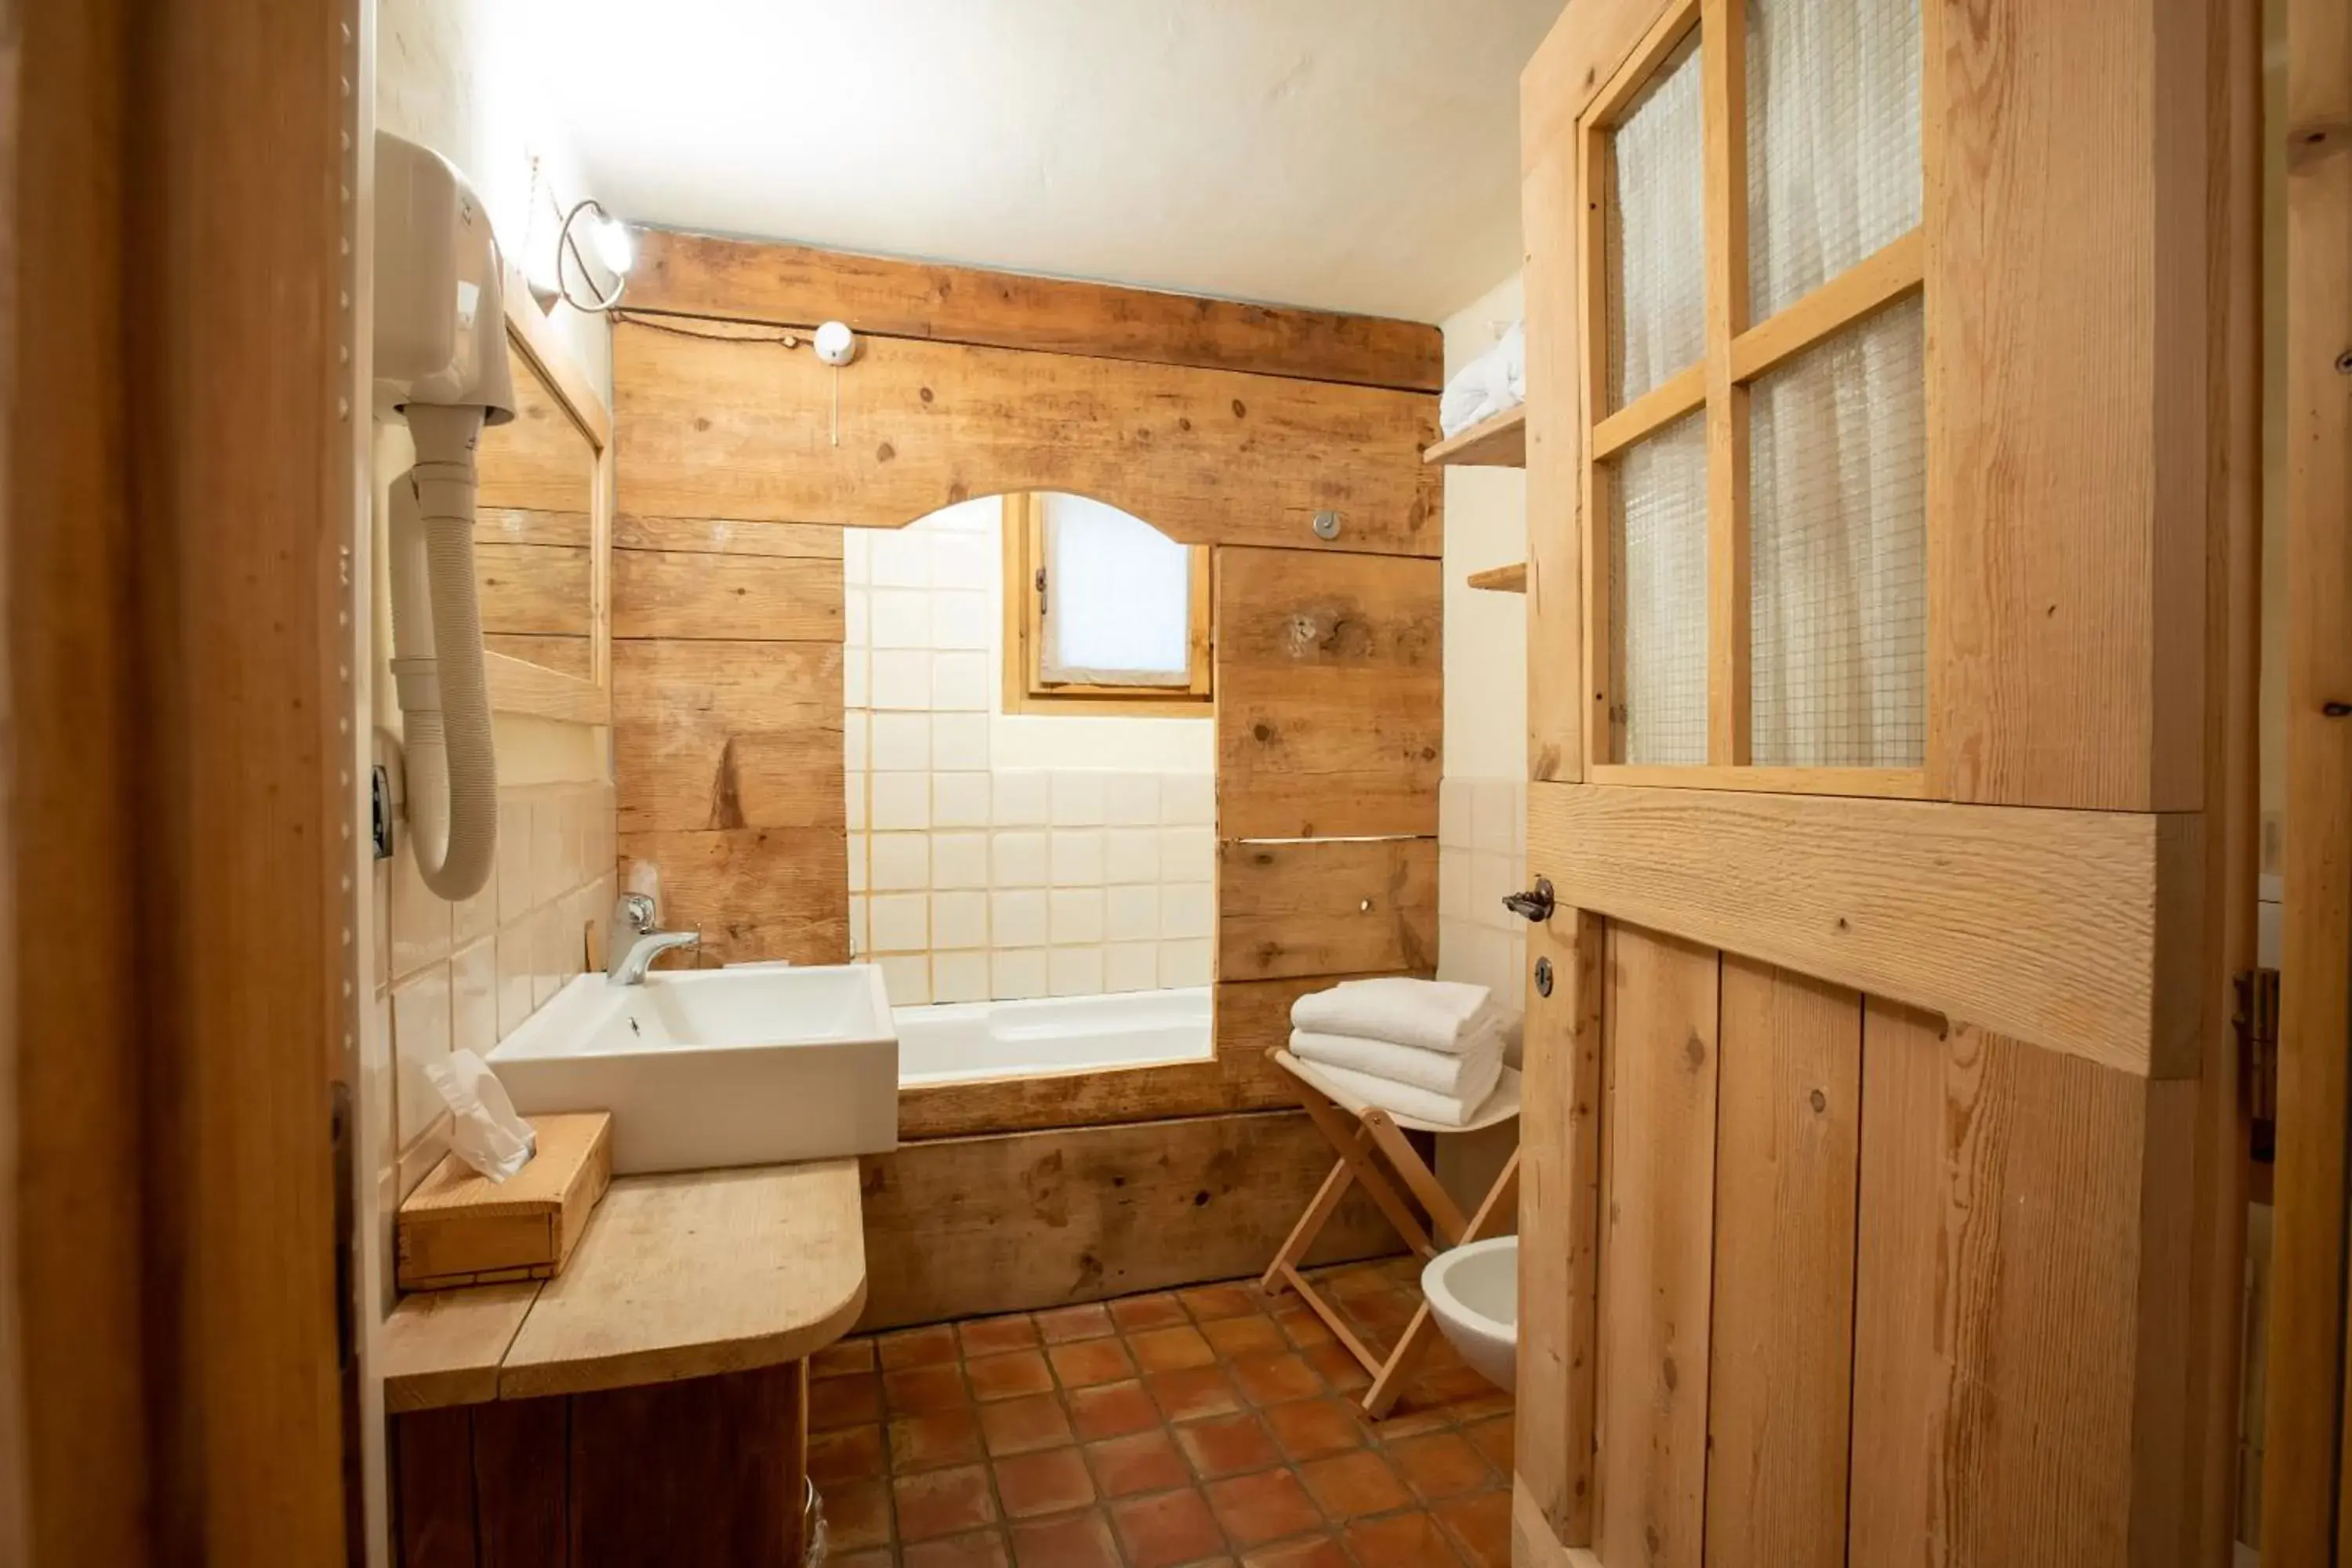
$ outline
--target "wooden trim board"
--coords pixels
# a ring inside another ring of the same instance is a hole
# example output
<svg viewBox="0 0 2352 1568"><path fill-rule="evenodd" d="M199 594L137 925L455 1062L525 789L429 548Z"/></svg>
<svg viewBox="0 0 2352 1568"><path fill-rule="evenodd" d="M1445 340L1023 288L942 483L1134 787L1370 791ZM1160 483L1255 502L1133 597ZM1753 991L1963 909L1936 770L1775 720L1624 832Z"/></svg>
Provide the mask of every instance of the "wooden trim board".
<svg viewBox="0 0 2352 1568"><path fill-rule="evenodd" d="M1423 453L1423 463L1438 466L1520 468L1525 462L1527 407L1523 403L1467 427L1429 447Z"/></svg>
<svg viewBox="0 0 2352 1568"><path fill-rule="evenodd" d="M1944 803L1538 784L1529 788L1529 873L1551 878L1559 901L1945 1014L2057 1050L2157 1078L2194 1073L2197 1056L2196 966L2188 953L2159 950L2158 931L2194 929L2202 884L2199 819L2146 815L1956 807Z"/></svg>

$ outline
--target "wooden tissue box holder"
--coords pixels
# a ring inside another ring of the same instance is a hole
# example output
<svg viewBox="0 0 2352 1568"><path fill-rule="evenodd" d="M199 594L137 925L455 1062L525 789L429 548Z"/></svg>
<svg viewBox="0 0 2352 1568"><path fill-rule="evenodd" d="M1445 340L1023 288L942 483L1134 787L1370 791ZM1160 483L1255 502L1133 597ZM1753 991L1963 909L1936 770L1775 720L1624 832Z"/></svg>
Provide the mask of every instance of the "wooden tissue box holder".
<svg viewBox="0 0 2352 1568"><path fill-rule="evenodd" d="M564 1267L611 1179L611 1116L606 1111L540 1116L530 1120L538 1138L536 1157L505 1184L490 1184L453 1154L446 1155L400 1205L396 1226L396 1283L403 1290L425 1290L553 1277Z"/></svg>

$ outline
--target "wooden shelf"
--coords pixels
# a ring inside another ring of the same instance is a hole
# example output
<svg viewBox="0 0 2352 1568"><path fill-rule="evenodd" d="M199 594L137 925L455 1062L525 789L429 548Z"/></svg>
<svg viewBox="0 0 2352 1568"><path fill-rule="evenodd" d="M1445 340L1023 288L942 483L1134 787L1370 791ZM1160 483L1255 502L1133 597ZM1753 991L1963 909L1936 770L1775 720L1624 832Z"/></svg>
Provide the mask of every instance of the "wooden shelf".
<svg viewBox="0 0 2352 1568"><path fill-rule="evenodd" d="M1524 562L1469 574L1466 579L1467 585L1475 589L1524 594L1527 590L1528 567Z"/></svg>
<svg viewBox="0 0 2352 1568"><path fill-rule="evenodd" d="M1431 447L1424 450L1423 459L1426 464L1446 466L1479 466L1521 468L1525 465L1525 405L1521 405L1496 415Z"/></svg>

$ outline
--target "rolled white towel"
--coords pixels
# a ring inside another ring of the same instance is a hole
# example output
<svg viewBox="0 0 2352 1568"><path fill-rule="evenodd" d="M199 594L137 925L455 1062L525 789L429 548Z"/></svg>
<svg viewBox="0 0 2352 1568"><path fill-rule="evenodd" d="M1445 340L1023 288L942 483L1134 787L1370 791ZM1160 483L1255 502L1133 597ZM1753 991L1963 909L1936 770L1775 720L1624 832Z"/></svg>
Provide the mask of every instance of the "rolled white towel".
<svg viewBox="0 0 2352 1568"><path fill-rule="evenodd" d="M1446 1127L1462 1127L1473 1120L1493 1090L1495 1079L1489 1079L1486 1089L1474 1097L1442 1096L1425 1089L1323 1063L1313 1063L1312 1071L1348 1096L1421 1121Z"/></svg>
<svg viewBox="0 0 2352 1568"><path fill-rule="evenodd" d="M1443 436L1450 437L1525 401L1526 358L1523 323L1514 322L1496 342L1464 366L1446 384L1441 394L1440 426Z"/></svg>
<svg viewBox="0 0 2352 1568"><path fill-rule="evenodd" d="M1345 982L1329 989L1303 995L1294 1003L1291 1018L1294 1028L1307 1032L1381 1040L1457 1055L1500 1024L1501 1013L1486 987L1468 984L1392 976Z"/></svg>
<svg viewBox="0 0 2352 1568"><path fill-rule="evenodd" d="M1414 1086L1441 1095L1467 1100L1483 1099L1499 1076L1504 1053L1501 1032L1490 1031L1480 1043L1459 1054L1435 1051L1386 1041L1294 1030L1290 1037L1290 1053L1305 1061L1337 1067Z"/></svg>

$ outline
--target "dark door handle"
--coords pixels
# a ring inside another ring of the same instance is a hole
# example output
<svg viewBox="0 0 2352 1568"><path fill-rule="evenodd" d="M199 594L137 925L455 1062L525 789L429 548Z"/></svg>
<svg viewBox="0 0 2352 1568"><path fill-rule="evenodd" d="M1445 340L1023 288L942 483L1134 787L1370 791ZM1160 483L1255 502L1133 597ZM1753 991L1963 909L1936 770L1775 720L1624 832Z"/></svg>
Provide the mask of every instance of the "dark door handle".
<svg viewBox="0 0 2352 1568"><path fill-rule="evenodd" d="M1555 908L1554 889L1548 878L1538 877L1533 889L1507 895L1502 900L1507 909L1533 923L1543 923L1549 921Z"/></svg>

